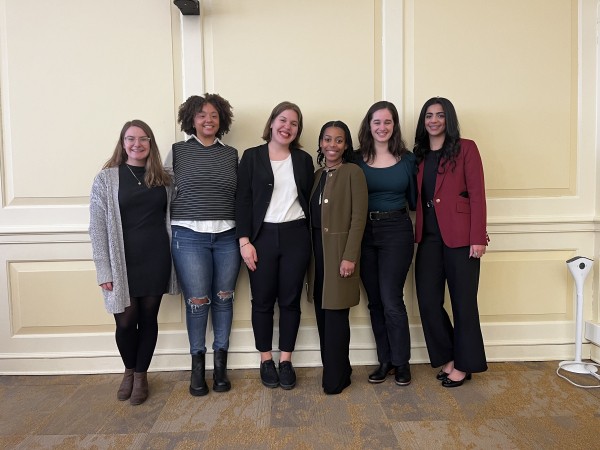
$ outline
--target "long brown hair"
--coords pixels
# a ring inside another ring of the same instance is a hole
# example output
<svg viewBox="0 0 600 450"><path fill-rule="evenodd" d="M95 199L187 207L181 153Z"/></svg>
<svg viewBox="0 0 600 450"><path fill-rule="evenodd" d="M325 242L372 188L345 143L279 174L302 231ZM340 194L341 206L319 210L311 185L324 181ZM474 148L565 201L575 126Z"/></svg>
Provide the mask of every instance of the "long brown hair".
<svg viewBox="0 0 600 450"><path fill-rule="evenodd" d="M388 149L390 153L398 159L408 152L406 145L404 142L400 128L398 111L393 103L386 101L379 101L372 105L367 112L361 123L358 136L360 148L359 149L364 160L369 163L374 161L375 157L375 148L374 139L371 132L370 126L370 122L375 112L383 109L387 109L391 113L394 124L392 134L388 142Z"/></svg>
<svg viewBox="0 0 600 450"><path fill-rule="evenodd" d="M150 139L150 149L148 157L145 164L146 171L144 181L147 187L166 186L171 184L171 176L166 172L162 163L159 151L154 134L150 127L141 120L135 119L125 123L123 126L113 153L110 159L104 164L103 168L117 167L125 163L128 158L124 145L124 140L125 134L129 128L134 126L143 130Z"/></svg>

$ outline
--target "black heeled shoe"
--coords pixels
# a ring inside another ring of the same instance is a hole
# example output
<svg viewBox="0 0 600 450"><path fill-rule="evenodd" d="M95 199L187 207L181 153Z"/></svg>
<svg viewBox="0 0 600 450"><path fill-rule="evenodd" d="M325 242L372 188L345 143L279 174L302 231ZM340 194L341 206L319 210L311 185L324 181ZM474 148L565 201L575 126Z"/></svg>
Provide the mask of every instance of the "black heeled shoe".
<svg viewBox="0 0 600 450"><path fill-rule="evenodd" d="M442 381L447 378L449 374L445 372L441 369L436 376L436 379L440 381Z"/></svg>
<svg viewBox="0 0 600 450"><path fill-rule="evenodd" d="M456 381L449 378L445 378L442 382L441 384L443 387L450 388L462 386L465 381L471 380L472 376L470 373L466 373L465 377L464 377L460 380Z"/></svg>
<svg viewBox="0 0 600 450"><path fill-rule="evenodd" d="M387 377L395 368L390 361L386 363L381 363L378 368L368 376L368 381L371 383L380 383L384 382Z"/></svg>

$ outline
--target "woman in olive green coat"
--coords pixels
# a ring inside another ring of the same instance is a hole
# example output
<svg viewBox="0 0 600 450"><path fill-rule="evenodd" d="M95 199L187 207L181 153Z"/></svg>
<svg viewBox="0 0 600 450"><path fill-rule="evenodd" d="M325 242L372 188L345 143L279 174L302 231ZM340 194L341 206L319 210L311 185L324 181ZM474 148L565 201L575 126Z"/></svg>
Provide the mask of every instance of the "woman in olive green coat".
<svg viewBox="0 0 600 450"><path fill-rule="evenodd" d="M322 167L316 172L310 200L310 212L314 260L309 272L309 299L313 298L320 340L321 356L323 367L323 389L326 394L338 394L352 382L350 378L352 370L349 359L350 328L349 321L349 309L359 303L360 296L359 283L359 267L361 243L367 216L368 200L367 186L363 172L357 165L347 163L352 157L352 140L348 127L341 120L323 124L319 137L319 145L317 161Z"/></svg>

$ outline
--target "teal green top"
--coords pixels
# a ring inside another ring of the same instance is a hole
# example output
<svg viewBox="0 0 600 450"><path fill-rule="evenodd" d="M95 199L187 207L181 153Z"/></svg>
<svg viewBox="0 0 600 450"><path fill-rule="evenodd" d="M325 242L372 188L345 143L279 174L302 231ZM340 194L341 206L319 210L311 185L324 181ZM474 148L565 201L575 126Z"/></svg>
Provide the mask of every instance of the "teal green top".
<svg viewBox="0 0 600 450"><path fill-rule="evenodd" d="M368 211L393 211L408 207L412 210L415 210L416 198L416 167L415 158L413 154L409 152L403 156L401 160L394 165L386 168L375 168L368 166L361 158L357 161L359 166L364 172L368 188Z"/></svg>

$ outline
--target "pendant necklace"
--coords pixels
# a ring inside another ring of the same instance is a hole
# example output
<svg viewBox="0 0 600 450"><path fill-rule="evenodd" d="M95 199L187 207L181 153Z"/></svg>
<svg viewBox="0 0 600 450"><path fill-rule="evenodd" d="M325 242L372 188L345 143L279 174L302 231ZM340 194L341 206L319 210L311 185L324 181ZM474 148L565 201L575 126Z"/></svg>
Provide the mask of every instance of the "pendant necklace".
<svg viewBox="0 0 600 450"><path fill-rule="evenodd" d="M325 164L325 171L328 172L335 169L343 163L343 160L337 163L332 166L327 166L327 164Z"/></svg>
<svg viewBox="0 0 600 450"><path fill-rule="evenodd" d="M137 184L141 186L142 183L141 182L139 179L134 173L131 168L127 163L126 166L137 181L138 182Z"/></svg>

